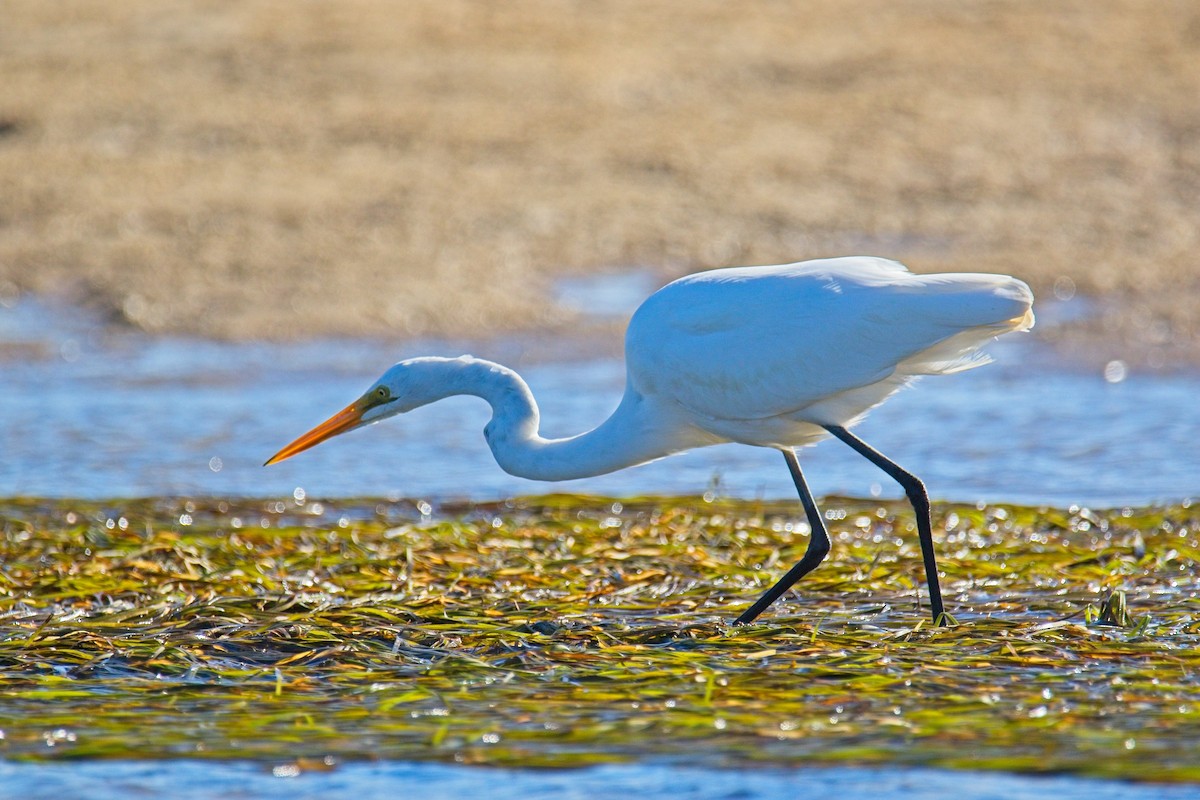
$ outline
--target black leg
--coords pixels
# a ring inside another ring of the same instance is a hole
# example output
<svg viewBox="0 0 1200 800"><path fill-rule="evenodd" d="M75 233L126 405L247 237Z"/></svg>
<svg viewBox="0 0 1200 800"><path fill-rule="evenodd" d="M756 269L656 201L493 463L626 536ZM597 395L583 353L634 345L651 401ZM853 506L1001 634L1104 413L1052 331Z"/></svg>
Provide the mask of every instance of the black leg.
<svg viewBox="0 0 1200 800"><path fill-rule="evenodd" d="M933 620L935 624L945 625L944 611L937 571L931 525L930 505L926 489L921 480L892 461L840 426L827 426L826 430L873 463L898 482L904 490L914 510L922 552Z"/></svg>
<svg viewBox="0 0 1200 800"><path fill-rule="evenodd" d="M751 622L802 577L818 566L828 553L830 548L830 541L819 511L803 476L798 460L791 449L784 449L783 453L808 518L811 530L809 542L806 552L800 561L746 611L737 618L735 624L745 624Z"/></svg>

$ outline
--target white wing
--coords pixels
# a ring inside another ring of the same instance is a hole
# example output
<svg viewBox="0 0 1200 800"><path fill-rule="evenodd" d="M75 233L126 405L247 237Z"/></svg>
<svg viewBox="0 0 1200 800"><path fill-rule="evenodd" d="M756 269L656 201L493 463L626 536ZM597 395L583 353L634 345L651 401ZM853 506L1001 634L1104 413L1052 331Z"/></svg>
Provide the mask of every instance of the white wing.
<svg viewBox="0 0 1200 800"><path fill-rule="evenodd" d="M974 274L914 275L899 263L876 258L850 257L779 266L716 270L683 278L654 293L634 314L625 339L630 386L638 392L671 400L693 413L717 419L762 419L794 412L843 391L873 384L890 376L905 361L911 374L952 369L992 335L1019 326L1016 319L1028 314L1032 296L1023 283L1007 276ZM974 328L982 334L925 364L914 357Z"/></svg>

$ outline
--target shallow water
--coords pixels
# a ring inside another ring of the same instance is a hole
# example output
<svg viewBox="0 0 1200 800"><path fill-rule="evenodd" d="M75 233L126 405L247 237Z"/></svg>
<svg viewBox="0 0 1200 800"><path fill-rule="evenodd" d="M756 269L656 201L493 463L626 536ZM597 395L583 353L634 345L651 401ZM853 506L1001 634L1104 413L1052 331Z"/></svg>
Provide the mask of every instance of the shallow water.
<svg viewBox="0 0 1200 800"><path fill-rule="evenodd" d="M677 800L754 800L802 796L810 800L885 797L1038 800L1051 795L1059 800L1170 800L1200 796L1198 788L1183 786L1149 786L1075 778L924 769L834 768L791 770L760 768L747 770L715 769L651 763L606 765L577 770L518 770L397 762L343 764L329 772L299 772L286 765L181 760L165 761L98 761L67 764L19 764L0 762L0 782L12 795L34 800L84 796L96 800L133 797L214 798L288 797L292 800L352 796L361 800L419 795L424 800L485 796L492 799L517 798L521 800L626 797L671 797Z"/></svg>
<svg viewBox="0 0 1200 800"><path fill-rule="evenodd" d="M419 354L457 355L469 349L521 369L542 405L544 434L569 435L598 424L616 404L624 386L621 360L534 361L519 340L474 346L327 340L296 344L224 343L111 332L81 313L24 300L0 310L0 411L5 459L0 460L0 495L103 497L170 494L280 496L302 487L312 497L367 495L484 499L559 491L612 494L699 494L708 490L739 497L788 497L794 493L780 456L768 450L725 444L606 476L554 484L512 478L495 466L481 434L489 412L478 398L454 398L342 438L267 469L260 465L282 445L353 400L393 361ZM990 347L998 363L957 375L925 379L875 410L856 432L923 478L936 499L1110 506L1184 499L1200 490L1200 451L1187 445L1200 429L1200 376L1193 373L1145 374L1129 369L1122 380L1063 364L1032 336L1010 336ZM802 462L817 494L900 496L885 476L832 440L802 452ZM618 290L603 305L607 313L621 313L627 306Z"/></svg>

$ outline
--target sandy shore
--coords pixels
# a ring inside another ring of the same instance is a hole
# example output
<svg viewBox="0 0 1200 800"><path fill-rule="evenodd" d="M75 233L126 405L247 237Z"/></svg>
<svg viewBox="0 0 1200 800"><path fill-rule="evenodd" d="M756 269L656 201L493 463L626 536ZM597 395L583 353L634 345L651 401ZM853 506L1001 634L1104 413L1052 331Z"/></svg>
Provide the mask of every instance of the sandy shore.
<svg viewBox="0 0 1200 800"><path fill-rule="evenodd" d="M566 315L543 302L554 276L642 264L670 276L710 266L784 261L842 253L873 253L902 259L918 270L1008 271L1030 280L1041 297L1092 296L1099 310L1090 321L1056 331L1070 345L1104 335L1107 354L1152 363L1195 361L1200 350L1200 6L1190 2L1095 1L958 3L927 0L737 4L718 2L423 2L63 3L8 0L0 34L0 290L65 294L146 330L234 338L333 334L466 335L562 324Z"/></svg>

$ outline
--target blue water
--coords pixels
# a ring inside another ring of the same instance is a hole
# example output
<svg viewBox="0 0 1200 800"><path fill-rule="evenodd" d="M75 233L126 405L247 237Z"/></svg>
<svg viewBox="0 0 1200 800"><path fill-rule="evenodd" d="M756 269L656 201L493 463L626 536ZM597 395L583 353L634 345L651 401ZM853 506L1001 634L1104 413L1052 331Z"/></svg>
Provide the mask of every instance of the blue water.
<svg viewBox="0 0 1200 800"><path fill-rule="evenodd" d="M670 797L674 800L772 800L797 796L810 800L850 800L854 798L889 798L987 800L1174 800L1200 797L1200 788L1183 786L1150 786L1064 777L903 768L715 769L653 763L608 765L576 770L519 770L397 762L343 764L328 772L299 772L284 765L177 760L168 762L130 761L59 764L19 764L0 762L0 787L26 800L63 800L70 798L168 797L183 800L285 797L294 800L352 797L361 800L419 797L423 800L458 800L472 796L492 800L580 800L588 798Z"/></svg>
<svg viewBox="0 0 1200 800"><path fill-rule="evenodd" d="M512 478L496 467L481 435L489 410L478 398L454 398L345 436L268 469L260 464L290 440L352 401L392 362L412 355L472 353L507 363L523 372L542 405L544 434L567 435L592 427L608 415L621 395L624 377L621 359L548 360L519 340L469 345L327 340L297 344L223 343L110 332L80 313L26 300L0 310L0 494L97 497L199 493L258 497L288 495L300 486L313 498L377 495L431 499L487 499L560 490L614 495L715 493L735 497L789 498L795 494L780 456L772 451L735 445L709 448L607 476L554 484ZM1200 448L1189 446L1200 431L1200 376L1190 372L1151 375L1132 368L1115 384L1100 372L1062 363L1031 335L1009 336L990 347L997 363L970 372L926 379L889 400L856 430L864 439L922 477L936 499L1113 506L1185 499L1200 492ZM900 492L886 477L835 441L802 451L802 462L817 494L897 497ZM604 306L620 310L619 295Z"/></svg>

